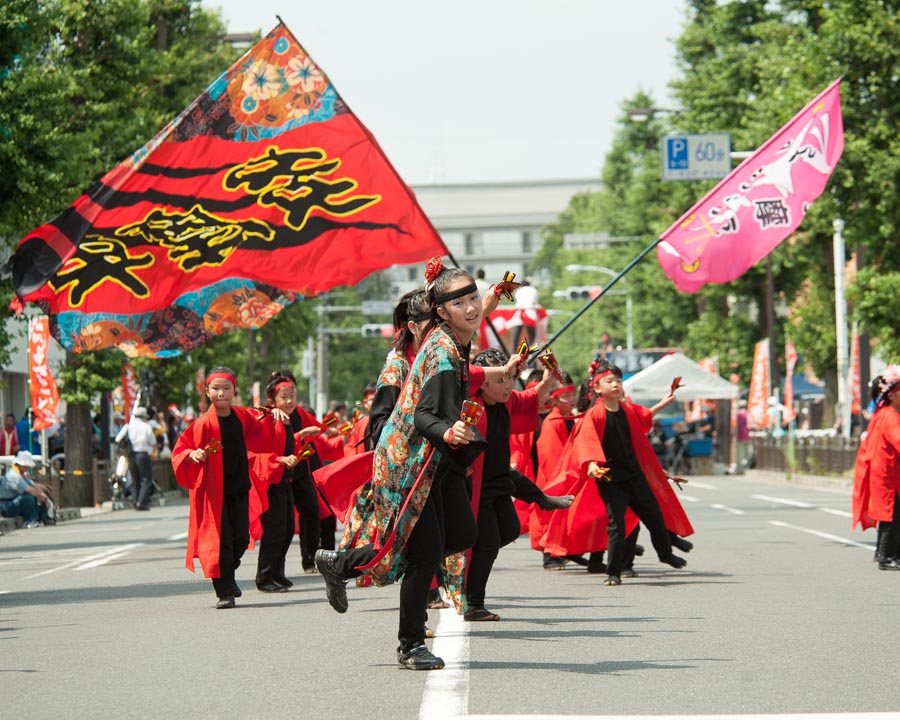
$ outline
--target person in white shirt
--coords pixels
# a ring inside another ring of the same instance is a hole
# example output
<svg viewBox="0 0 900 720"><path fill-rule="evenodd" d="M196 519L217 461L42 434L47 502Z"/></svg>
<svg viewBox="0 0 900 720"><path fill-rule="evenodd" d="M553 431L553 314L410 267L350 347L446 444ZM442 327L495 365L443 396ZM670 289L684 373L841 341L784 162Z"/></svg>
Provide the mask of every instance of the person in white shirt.
<svg viewBox="0 0 900 720"><path fill-rule="evenodd" d="M150 497L153 486L151 454L156 450L156 440L154 432L147 420L148 412L146 408L140 407L134 409L128 423L120 430L115 439L118 444L127 436L131 446L130 455L130 469L132 477L132 497L135 503L135 510L146 511L150 509Z"/></svg>

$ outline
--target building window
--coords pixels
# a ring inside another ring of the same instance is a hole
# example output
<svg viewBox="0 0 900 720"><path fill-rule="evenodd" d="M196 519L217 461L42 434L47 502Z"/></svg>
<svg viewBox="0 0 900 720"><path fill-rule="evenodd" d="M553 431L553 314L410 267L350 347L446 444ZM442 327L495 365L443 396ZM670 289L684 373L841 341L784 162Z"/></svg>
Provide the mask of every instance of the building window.
<svg viewBox="0 0 900 720"><path fill-rule="evenodd" d="M475 249L474 245L475 241L474 234L472 233L466 233L464 236L464 254L470 256L475 254Z"/></svg>
<svg viewBox="0 0 900 720"><path fill-rule="evenodd" d="M526 231L522 233L522 252L527 254L534 252L533 243L533 237L531 232Z"/></svg>

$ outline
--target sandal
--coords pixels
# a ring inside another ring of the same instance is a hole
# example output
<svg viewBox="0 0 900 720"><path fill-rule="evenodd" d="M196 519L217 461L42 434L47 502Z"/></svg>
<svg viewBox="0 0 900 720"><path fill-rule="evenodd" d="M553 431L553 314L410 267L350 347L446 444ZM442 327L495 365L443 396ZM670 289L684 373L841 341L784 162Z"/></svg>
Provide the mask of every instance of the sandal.
<svg viewBox="0 0 900 720"><path fill-rule="evenodd" d="M437 599L429 602L427 606L428 609L446 609L450 607L449 603L441 599Z"/></svg>
<svg viewBox="0 0 900 720"><path fill-rule="evenodd" d="M468 610L464 615L464 621L500 621L500 616L490 612L483 607L479 607Z"/></svg>
<svg viewBox="0 0 900 720"><path fill-rule="evenodd" d="M610 575L603 583L604 586L618 586L622 584L621 580L619 576Z"/></svg>

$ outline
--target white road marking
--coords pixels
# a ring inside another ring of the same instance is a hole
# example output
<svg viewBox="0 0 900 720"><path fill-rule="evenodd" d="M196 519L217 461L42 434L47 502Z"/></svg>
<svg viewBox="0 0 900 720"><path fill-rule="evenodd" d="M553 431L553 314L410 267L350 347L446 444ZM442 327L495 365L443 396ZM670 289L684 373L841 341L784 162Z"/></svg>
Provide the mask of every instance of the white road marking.
<svg viewBox="0 0 900 720"><path fill-rule="evenodd" d="M770 521L770 524L801 531L815 536L834 541L844 544L866 549L870 551L874 551L876 545L872 544L862 543L838 536L799 526L793 525L779 521Z"/></svg>
<svg viewBox="0 0 900 720"><path fill-rule="evenodd" d="M745 511L720 504L711 504L711 508L722 510L737 515L741 515L745 514Z"/></svg>
<svg viewBox="0 0 900 720"><path fill-rule="evenodd" d="M816 507L815 505L801 501L775 497L766 495L755 494L750 497L755 499L802 508L807 509Z"/></svg>
<svg viewBox="0 0 900 720"><path fill-rule="evenodd" d="M539 715L473 715L467 716L467 720L659 720L664 717L668 720L900 720L900 712L879 712L869 713L809 713L785 714L674 715Z"/></svg>
<svg viewBox="0 0 900 720"><path fill-rule="evenodd" d="M832 508L825 507L821 507L820 510L827 513L839 516L848 518L852 518L852 513L845 511Z"/></svg>
<svg viewBox="0 0 900 720"><path fill-rule="evenodd" d="M718 486L713 485L700 481L695 480L691 478L692 479L688 479L688 484L694 487L707 490L718 490Z"/></svg>
<svg viewBox="0 0 900 720"><path fill-rule="evenodd" d="M436 627L432 650L434 654L444 659L445 669L428 672L419 715L420 720L448 720L452 718L463 718L467 716L468 708L469 678L469 637L468 626L452 605L451 608L441 610L438 614L439 619Z"/></svg>
<svg viewBox="0 0 900 720"><path fill-rule="evenodd" d="M107 563L121 558L129 554L131 550L144 544L142 543L137 543L123 547L121 552L108 555L85 563L74 568L77 571L98 567Z"/></svg>
<svg viewBox="0 0 900 720"><path fill-rule="evenodd" d="M685 495L680 493L676 496L680 499L689 502L699 502L699 498L689 495Z"/></svg>
<svg viewBox="0 0 900 720"><path fill-rule="evenodd" d="M188 532L184 532L172 536L167 538L167 542L172 542L177 541L188 538Z"/></svg>
<svg viewBox="0 0 900 720"><path fill-rule="evenodd" d="M143 543L123 546L121 545L109 548L100 553L73 561L23 578L25 580L32 579L55 572L81 565L88 562L121 552L124 550L135 547Z"/></svg>

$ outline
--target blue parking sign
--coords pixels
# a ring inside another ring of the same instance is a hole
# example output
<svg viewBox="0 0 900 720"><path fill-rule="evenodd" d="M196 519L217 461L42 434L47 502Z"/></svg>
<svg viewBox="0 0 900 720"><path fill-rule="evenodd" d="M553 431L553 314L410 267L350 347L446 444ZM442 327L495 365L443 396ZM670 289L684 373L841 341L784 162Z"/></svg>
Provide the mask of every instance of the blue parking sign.
<svg viewBox="0 0 900 720"><path fill-rule="evenodd" d="M689 167L688 144L687 138L683 137L674 137L670 138L666 138L668 153L668 170L687 170Z"/></svg>

